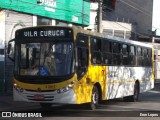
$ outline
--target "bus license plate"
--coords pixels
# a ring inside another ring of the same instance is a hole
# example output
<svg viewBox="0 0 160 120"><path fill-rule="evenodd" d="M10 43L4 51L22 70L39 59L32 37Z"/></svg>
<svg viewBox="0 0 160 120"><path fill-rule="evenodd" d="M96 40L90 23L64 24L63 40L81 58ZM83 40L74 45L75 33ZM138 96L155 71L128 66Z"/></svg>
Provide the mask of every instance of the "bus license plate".
<svg viewBox="0 0 160 120"><path fill-rule="evenodd" d="M44 99L44 95L38 94L36 95L34 95L34 99L39 100L43 100Z"/></svg>

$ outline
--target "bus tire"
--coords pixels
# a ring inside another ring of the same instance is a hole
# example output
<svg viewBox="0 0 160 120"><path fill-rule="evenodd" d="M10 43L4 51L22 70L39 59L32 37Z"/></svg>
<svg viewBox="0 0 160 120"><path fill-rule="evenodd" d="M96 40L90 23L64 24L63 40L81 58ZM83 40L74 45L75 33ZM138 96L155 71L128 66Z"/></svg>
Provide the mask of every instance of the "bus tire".
<svg viewBox="0 0 160 120"><path fill-rule="evenodd" d="M52 103L40 103L40 106L43 108L48 108L52 106Z"/></svg>
<svg viewBox="0 0 160 120"><path fill-rule="evenodd" d="M92 90L91 101L90 106L91 110L95 110L97 108L99 100L99 92L97 86L94 86Z"/></svg>
<svg viewBox="0 0 160 120"><path fill-rule="evenodd" d="M134 86L134 94L133 95L124 97L123 100L126 102L137 102L139 99L139 85L137 81Z"/></svg>

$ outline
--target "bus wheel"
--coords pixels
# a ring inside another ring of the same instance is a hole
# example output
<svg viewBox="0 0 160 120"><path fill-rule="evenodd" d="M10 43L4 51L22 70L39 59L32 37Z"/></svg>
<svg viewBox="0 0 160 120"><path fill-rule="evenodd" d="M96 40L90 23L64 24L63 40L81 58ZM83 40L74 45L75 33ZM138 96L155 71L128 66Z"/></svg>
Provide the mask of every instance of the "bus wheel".
<svg viewBox="0 0 160 120"><path fill-rule="evenodd" d="M95 86L94 85L92 92L91 100L90 107L92 110L95 110L97 106L99 101L99 97L98 88Z"/></svg>
<svg viewBox="0 0 160 120"><path fill-rule="evenodd" d="M134 94L131 96L124 97L123 100L127 102L137 102L139 98L139 85L137 81L134 86Z"/></svg>
<svg viewBox="0 0 160 120"><path fill-rule="evenodd" d="M48 108L52 106L52 103L40 103L41 107L44 108Z"/></svg>

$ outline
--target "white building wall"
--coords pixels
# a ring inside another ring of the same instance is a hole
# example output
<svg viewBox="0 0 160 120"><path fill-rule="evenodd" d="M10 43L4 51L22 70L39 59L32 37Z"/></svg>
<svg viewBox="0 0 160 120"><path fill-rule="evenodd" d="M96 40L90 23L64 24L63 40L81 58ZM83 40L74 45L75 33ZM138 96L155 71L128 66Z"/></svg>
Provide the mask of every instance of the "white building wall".
<svg viewBox="0 0 160 120"><path fill-rule="evenodd" d="M0 49L4 49L5 45L5 10L4 10L0 12Z"/></svg>
<svg viewBox="0 0 160 120"><path fill-rule="evenodd" d="M117 30L130 31L132 30L132 24L128 23L118 22L106 21L102 21L102 28L105 29Z"/></svg>
<svg viewBox="0 0 160 120"><path fill-rule="evenodd" d="M152 27L152 14L153 4L153 0L116 0L116 5L114 10L110 11L106 11L105 16L106 16L105 20L124 22L129 22L135 25L136 25L136 33L138 33L144 35L151 35ZM157 12L159 12L158 10Z"/></svg>
<svg viewBox="0 0 160 120"><path fill-rule="evenodd" d="M5 32L4 37L5 35L6 48L7 46L8 41L14 38L15 38L15 32L18 28L19 29L26 27L30 27L33 26L33 17L34 16L25 14L12 11L6 10L5 13L5 21L4 26L5 24L5 30L4 30ZM5 61L5 92L10 93L12 93L12 89L13 85L12 86L13 72L14 65L13 61L9 60L6 54Z"/></svg>
<svg viewBox="0 0 160 120"><path fill-rule="evenodd" d="M34 16L25 14L12 11L10 11L6 10L6 20L7 22L5 24L6 27L5 28L6 33L5 34L5 41L7 42L15 37L15 32L18 28L19 29L26 27L30 27L33 26L33 17Z"/></svg>
<svg viewBox="0 0 160 120"><path fill-rule="evenodd" d="M134 31L134 28L132 24L128 23L120 22L106 21L103 20L102 23L102 29L104 34L113 36L120 37L126 39L130 39L131 37L132 32Z"/></svg>
<svg viewBox="0 0 160 120"><path fill-rule="evenodd" d="M37 26L37 16L33 15L33 26Z"/></svg>
<svg viewBox="0 0 160 120"><path fill-rule="evenodd" d="M127 31L132 32L130 31L135 31L135 30L132 24L128 23L120 22L108 21L104 21L103 19L102 24L102 29L108 29L113 31L113 36L114 34L114 30L120 30L124 31L124 35ZM84 28L92 31L97 31L97 24L96 26L97 22L96 24L97 17L98 3L91 3L90 6L90 25L87 27ZM125 39L125 36L124 37Z"/></svg>
<svg viewBox="0 0 160 120"><path fill-rule="evenodd" d="M88 24L91 24L87 27L84 28L92 31L97 31L96 19L98 7L98 3L91 3L90 6L90 23Z"/></svg>

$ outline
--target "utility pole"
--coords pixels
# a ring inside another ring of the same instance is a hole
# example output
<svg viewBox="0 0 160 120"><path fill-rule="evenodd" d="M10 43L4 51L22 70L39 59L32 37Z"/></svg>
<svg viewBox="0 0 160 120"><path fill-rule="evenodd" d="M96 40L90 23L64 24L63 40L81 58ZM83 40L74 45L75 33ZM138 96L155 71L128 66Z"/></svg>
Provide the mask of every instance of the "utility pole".
<svg viewBox="0 0 160 120"><path fill-rule="evenodd" d="M103 0L98 0L98 5L97 18L97 23L98 21L97 26L97 32L102 33L102 4Z"/></svg>
<svg viewBox="0 0 160 120"><path fill-rule="evenodd" d="M84 0L83 0L82 7L82 27L84 30Z"/></svg>

